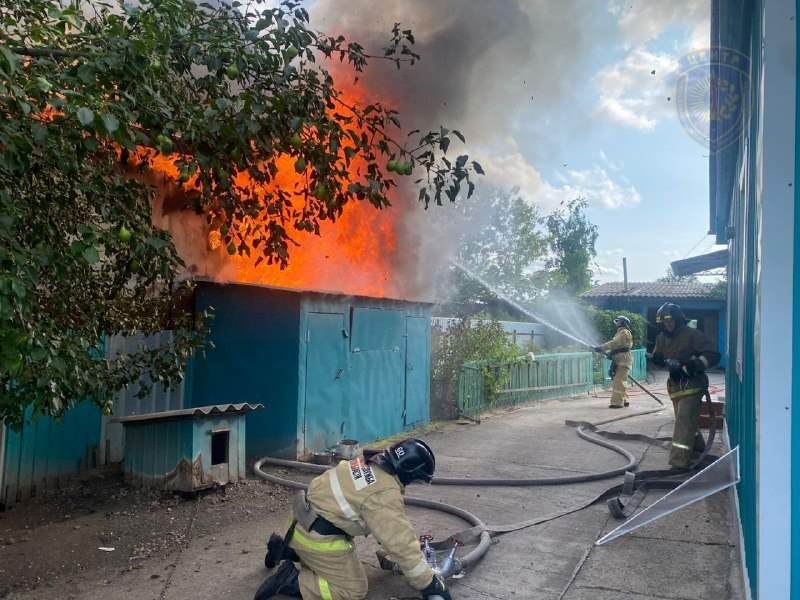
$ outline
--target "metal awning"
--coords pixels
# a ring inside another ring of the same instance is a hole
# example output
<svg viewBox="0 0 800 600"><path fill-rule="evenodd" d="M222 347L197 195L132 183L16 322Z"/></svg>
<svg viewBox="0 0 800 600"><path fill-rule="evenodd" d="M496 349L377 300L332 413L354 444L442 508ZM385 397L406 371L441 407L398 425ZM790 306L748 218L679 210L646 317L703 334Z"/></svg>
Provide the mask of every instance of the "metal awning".
<svg viewBox="0 0 800 600"><path fill-rule="evenodd" d="M229 414L246 413L264 408L263 404L256 404L240 403L238 404L225 404L197 407L168 411L125 416L112 419L112 422L125 423L157 421L158 420L169 420L176 419L219 415L224 414Z"/></svg>
<svg viewBox="0 0 800 600"><path fill-rule="evenodd" d="M671 267L673 274L677 276L683 276L721 268L726 268L728 264L728 248L672 262Z"/></svg>

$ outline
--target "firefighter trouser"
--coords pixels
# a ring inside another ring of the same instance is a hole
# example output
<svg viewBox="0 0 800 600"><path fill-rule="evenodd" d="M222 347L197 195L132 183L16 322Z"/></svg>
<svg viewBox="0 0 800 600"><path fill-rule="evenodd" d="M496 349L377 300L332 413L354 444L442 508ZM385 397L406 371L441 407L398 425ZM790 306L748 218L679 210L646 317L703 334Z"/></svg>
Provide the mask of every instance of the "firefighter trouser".
<svg viewBox="0 0 800 600"><path fill-rule="evenodd" d="M368 584L366 573L357 557L353 540L338 536L324 536L314 532L308 532L297 524L289 546L296 551L300 558L299 585L303 600L362 600L367 596Z"/></svg>
<svg viewBox="0 0 800 600"><path fill-rule="evenodd" d="M705 392L705 387L701 388L694 386L683 389L670 390L670 395L673 403L675 414L675 421L669 461L670 465L680 468L686 468L690 466L693 451L702 451L704 447L704 441L699 431L699 418L701 405Z"/></svg>
<svg viewBox="0 0 800 600"><path fill-rule="evenodd" d="M626 384L630 371L630 367L621 365L616 365L613 381L612 395L609 403L614 406L623 406L628 401Z"/></svg>

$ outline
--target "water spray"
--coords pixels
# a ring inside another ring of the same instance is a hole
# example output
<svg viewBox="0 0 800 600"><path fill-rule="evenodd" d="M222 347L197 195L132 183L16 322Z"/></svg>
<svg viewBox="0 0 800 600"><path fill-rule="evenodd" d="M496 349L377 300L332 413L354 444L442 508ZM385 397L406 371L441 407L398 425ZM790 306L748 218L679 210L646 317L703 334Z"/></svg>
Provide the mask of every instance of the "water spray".
<svg viewBox="0 0 800 600"><path fill-rule="evenodd" d="M579 338L563 330L544 319L540 316L525 308L515 301L496 289L484 279L476 273L467 267L451 259L451 264L472 279L476 280L489 290L496 296L530 318L544 325L554 331L588 348L593 349L593 344Z"/></svg>
<svg viewBox="0 0 800 600"><path fill-rule="evenodd" d="M478 282L482 285L497 297L515 308L522 313L554 331L593 351L606 356L603 352L596 350L594 345L571 334L552 324L526 308L496 289L483 278L479 275L467 267L451 259L451 264L472 279ZM654 394L638 381L629 374L628 377L633 383L657 402L663 406L663 402Z"/></svg>

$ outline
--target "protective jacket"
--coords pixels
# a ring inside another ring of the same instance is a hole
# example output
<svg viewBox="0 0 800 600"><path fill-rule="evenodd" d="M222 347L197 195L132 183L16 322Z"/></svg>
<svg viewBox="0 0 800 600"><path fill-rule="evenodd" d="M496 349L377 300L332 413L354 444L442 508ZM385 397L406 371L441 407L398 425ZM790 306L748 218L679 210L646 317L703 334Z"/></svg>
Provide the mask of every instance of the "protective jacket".
<svg viewBox="0 0 800 600"><path fill-rule="evenodd" d="M418 538L406 516L403 500L404 488L398 478L379 465L360 458L349 461L342 461L334 468L315 478L308 486L307 501L317 513L351 536L373 535L390 557L400 568L412 587L418 590L426 588L432 581L434 573L422 554Z"/></svg>
<svg viewBox="0 0 800 600"><path fill-rule="evenodd" d="M675 410L675 418L669 462L673 467L688 468L691 464L693 452L701 452L705 445L702 437L699 432L699 418L702 399L708 388L708 378L704 370L717 364L721 355L715 350L711 342L701 331L681 325L671 333L664 331L658 335L653 354L668 359L678 360L683 365L691 364L690 375L683 369L671 373L666 385Z"/></svg>
<svg viewBox="0 0 800 600"><path fill-rule="evenodd" d="M616 365L630 367L632 366L632 356L630 351L633 344L633 340L631 332L626 327L620 327L612 339L602 345L603 352L612 354L611 359Z"/></svg>
<svg viewBox="0 0 800 600"><path fill-rule="evenodd" d="M661 354L666 359L674 359L686 364L693 358L698 360L703 366L703 371L716 365L720 359L720 354L706 335L702 331L682 325L670 334L663 330L657 337L653 353L655 355ZM676 400L675 394L691 395L690 390L707 387L707 377L700 372L677 381L671 376L668 382L669 393Z"/></svg>

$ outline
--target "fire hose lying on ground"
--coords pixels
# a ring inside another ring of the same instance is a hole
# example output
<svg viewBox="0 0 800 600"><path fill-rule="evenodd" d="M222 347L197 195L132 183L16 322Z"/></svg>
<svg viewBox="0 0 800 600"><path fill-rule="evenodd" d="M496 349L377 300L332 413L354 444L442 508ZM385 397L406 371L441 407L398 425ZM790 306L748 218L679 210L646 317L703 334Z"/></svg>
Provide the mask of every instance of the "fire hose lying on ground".
<svg viewBox="0 0 800 600"><path fill-rule="evenodd" d="M605 480L624 475L624 483L610 488L584 504L562 512L507 525L487 525L476 515L462 508L442 502L405 496L405 505L443 512L458 517L472 526L438 542L423 540L423 548L427 560L444 577L458 576L484 556L492 545L492 536L519 530L547 522L580 511L605 499L613 516L620 519L629 517L640 504L649 489L673 490L716 458L708 454L716 435L716 425L710 395L707 394L711 423L708 439L703 452L690 468L681 470L637 471L639 461L627 450L607 440L644 442L650 445L668 443L670 438L653 438L643 434L603 431L598 427L614 422L658 412L661 408L638 412L593 423L582 421L567 421L566 425L575 427L577 435L588 442L608 449L625 458L627 462L624 466L599 473L545 478L504 479L498 478L433 478L432 485L520 487L563 485ZM321 473L332 467L284 459L265 457L254 464L254 472L258 477L275 484L298 490L308 489L306 484L266 472L262 469L265 465ZM379 552L378 557L381 567L388 570L399 571L392 561ZM459 558L455 557L456 547L475 545L468 553ZM448 554L440 564L436 563L436 553L430 549Z"/></svg>

